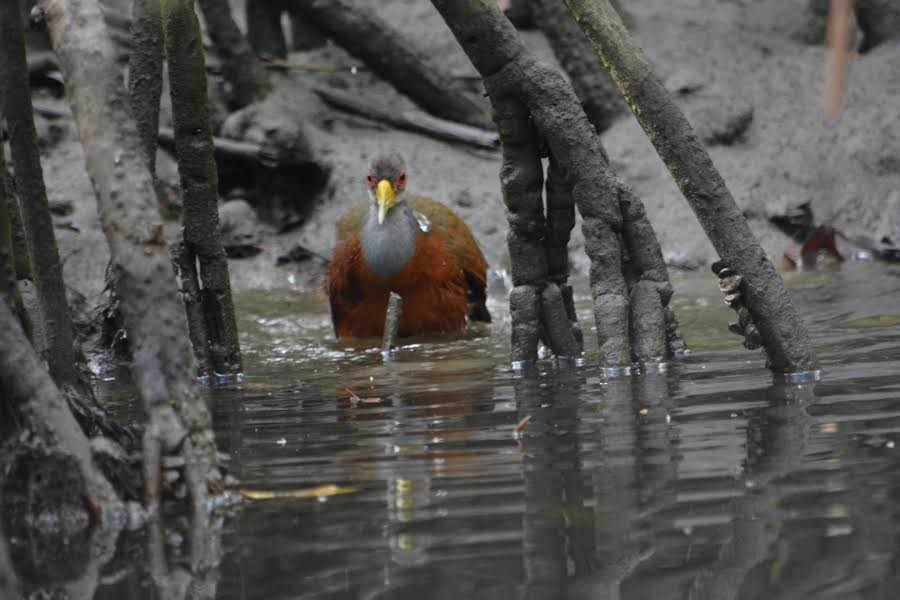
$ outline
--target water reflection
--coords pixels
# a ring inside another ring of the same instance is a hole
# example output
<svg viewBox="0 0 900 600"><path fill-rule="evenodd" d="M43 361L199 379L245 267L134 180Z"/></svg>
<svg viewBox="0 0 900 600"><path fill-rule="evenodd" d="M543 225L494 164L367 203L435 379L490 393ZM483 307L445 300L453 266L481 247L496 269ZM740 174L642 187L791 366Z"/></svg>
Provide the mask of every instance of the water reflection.
<svg viewBox="0 0 900 600"><path fill-rule="evenodd" d="M361 420L335 414L334 421L354 425L344 435L359 440L344 463L354 480L371 482L360 496L312 506L282 505L271 518L276 526L285 521L283 510L298 511L291 520L298 528L273 539L256 520L273 507L249 509L240 520L285 561L282 572L255 557L246 564L259 570L256 583L277 596L301 590L310 597L446 598L649 598L775 598L832 597L855 597L844 590L885 588L896 553L894 513L885 511L885 489L879 496L856 480L861 476L883 487L885 465L875 461L853 437L839 435L841 426L813 415L818 404L814 384L788 385L781 383L735 391L693 378L690 368L608 381L581 368L520 377L496 388L492 404L450 398L452 418L438 416L441 402L427 403L427 413L405 410ZM517 440L511 425L526 417L531 418ZM699 382L704 394L686 394L683 388ZM399 396L392 398L393 408L412 408ZM287 586L273 591L271 577ZM253 593L225 597L255 598Z"/></svg>
<svg viewBox="0 0 900 600"><path fill-rule="evenodd" d="M443 343L407 346L386 364L377 353L313 340L326 335L327 321L315 306L304 323L289 323L291 297L239 302L250 370L246 382L213 392L218 441L247 489L287 490L331 484L356 488L356 493L320 499L252 502L224 526L220 553L210 552L211 562L191 563L189 552L163 570L149 569L146 539L121 548L83 598L180 598L182 569L193 576L184 597L250 600L255 598L528 599L570 598L731 600L821 598L894 598L899 581L898 524L900 401L900 276L887 268L860 269L828 274L796 274L790 284L807 317L826 377L820 383L775 383L758 356L742 351L725 328L730 315L711 279L677 281L676 309L694 353L660 371L652 369L630 378L606 379L596 368L541 365L540 370L516 375L505 367L507 324L501 307L491 307L498 318L490 330ZM517 435L515 424L531 419Z"/></svg>

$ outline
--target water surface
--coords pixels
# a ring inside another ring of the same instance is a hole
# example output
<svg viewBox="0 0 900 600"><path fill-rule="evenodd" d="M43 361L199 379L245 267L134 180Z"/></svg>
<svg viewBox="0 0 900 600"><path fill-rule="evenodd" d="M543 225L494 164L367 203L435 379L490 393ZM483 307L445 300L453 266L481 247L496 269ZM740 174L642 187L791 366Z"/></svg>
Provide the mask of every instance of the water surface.
<svg viewBox="0 0 900 600"><path fill-rule="evenodd" d="M559 367L546 360L532 376L515 375L508 367L508 317L503 301L493 302L494 324L447 341L414 340L386 362L376 347L333 341L324 298L274 291L237 298L247 374L244 383L212 391L218 440L246 490L287 491L334 484L353 491L332 497L252 501L227 525L216 590L221 599L331 598L462 599L560 598L691 599L896 598L900 577L898 520L900 469L900 268L851 264L840 271L788 274L788 283L809 326L824 377L819 383L786 384L773 380L758 352L745 351L725 327L735 316L724 305L711 275L678 276L674 305L692 354L662 370L610 381L597 370L587 297L578 301L589 351L587 367ZM96 597L153 597L138 564L126 581L101 587ZM515 429L524 417L531 418L518 434Z"/></svg>

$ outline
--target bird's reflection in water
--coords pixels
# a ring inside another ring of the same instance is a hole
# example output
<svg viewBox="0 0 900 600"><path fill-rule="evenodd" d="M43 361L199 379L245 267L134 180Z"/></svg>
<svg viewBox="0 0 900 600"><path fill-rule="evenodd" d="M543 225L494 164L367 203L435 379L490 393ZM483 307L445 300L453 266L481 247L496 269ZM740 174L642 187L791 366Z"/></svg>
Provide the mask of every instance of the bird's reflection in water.
<svg viewBox="0 0 900 600"><path fill-rule="evenodd" d="M408 371L395 364L387 367L370 381L362 381L358 392L340 398L338 421L352 428L359 447L347 460L354 478L363 481L378 481L383 490L383 518L381 517L384 545L377 556L381 569L379 591L369 593L391 595L418 588L432 549L448 537L447 510L443 506L447 497L452 496L455 480L479 470L481 461L493 453L493 448L479 449L479 436L495 407L493 375L494 365L476 360L473 364L445 364L440 367Z"/></svg>

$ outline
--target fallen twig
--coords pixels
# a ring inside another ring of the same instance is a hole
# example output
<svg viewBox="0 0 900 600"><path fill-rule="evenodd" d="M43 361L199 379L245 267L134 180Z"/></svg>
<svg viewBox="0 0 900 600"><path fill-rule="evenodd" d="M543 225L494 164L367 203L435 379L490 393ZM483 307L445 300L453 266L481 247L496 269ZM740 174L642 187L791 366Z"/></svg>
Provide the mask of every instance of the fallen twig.
<svg viewBox="0 0 900 600"><path fill-rule="evenodd" d="M395 348L398 335L399 325L400 319L402 315L403 305L402 297L394 292L390 292L386 314L383 336L382 349L383 353L389 353Z"/></svg>

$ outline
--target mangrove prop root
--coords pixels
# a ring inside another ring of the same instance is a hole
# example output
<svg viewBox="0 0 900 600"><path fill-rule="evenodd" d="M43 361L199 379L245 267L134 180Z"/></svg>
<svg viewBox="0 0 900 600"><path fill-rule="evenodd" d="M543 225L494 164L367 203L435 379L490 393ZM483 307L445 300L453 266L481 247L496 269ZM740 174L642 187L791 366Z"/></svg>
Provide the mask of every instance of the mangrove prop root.
<svg viewBox="0 0 900 600"><path fill-rule="evenodd" d="M18 583L11 563L5 538L2 529L0 529L0 597L6 598L10 600L21 600L18 590Z"/></svg>
<svg viewBox="0 0 900 600"><path fill-rule="evenodd" d="M231 84L233 108L241 108L264 97L271 89L268 76L250 44L233 19L228 0L198 0L211 38L217 54L222 63L225 79ZM258 0L249 3L255 4Z"/></svg>
<svg viewBox="0 0 900 600"><path fill-rule="evenodd" d="M510 311L512 324L511 339L511 359L513 363L518 365L532 362L536 360L537 350L542 330L540 308L540 300L536 286L526 285L513 287L509 295Z"/></svg>
<svg viewBox="0 0 900 600"><path fill-rule="evenodd" d="M13 257L15 262L15 274L18 281L26 280L33 281L33 271L29 254L27 238L15 187L15 178L7 177L7 206L10 223L12 238Z"/></svg>
<svg viewBox="0 0 900 600"><path fill-rule="evenodd" d="M0 300L0 396L21 419L23 430L27 432L27 443L22 436L16 444L32 444L64 457L76 466L90 501L101 510L118 508L118 499L115 492L93 462L89 441L75 419L65 398L48 374L32 347L14 314L5 301Z"/></svg>
<svg viewBox="0 0 900 600"><path fill-rule="evenodd" d="M202 441L191 446L196 452L205 452L208 463L215 465L216 448L207 441L212 421L198 390L184 309L180 302L172 264L162 232L153 179L145 161L144 149L130 113L112 41L108 35L99 3L95 0L41 0L40 5L59 63L85 155L87 169L96 193L101 223L110 247L117 292L133 355L132 374L148 420L150 435L161 444L162 453L145 447L145 454L156 464L146 464L147 472L159 468L159 454L185 453L182 441L186 435ZM214 473L199 473L199 477L213 478Z"/></svg>
<svg viewBox="0 0 900 600"><path fill-rule="evenodd" d="M209 374L211 366L208 343L208 335L203 310L202 298L198 276L196 255L190 250L185 242L181 241L175 244L171 250L176 271L180 285L180 289L185 306L190 338L193 347L197 370L199 374Z"/></svg>
<svg viewBox="0 0 900 600"><path fill-rule="evenodd" d="M491 100L503 151L501 182L510 228L508 238L514 288L510 298L513 321L513 360L535 360L537 336L545 338L560 355L568 351L571 338L580 339L566 293L543 292L550 282L566 287L567 263L561 254L574 220L575 207L581 213L586 252L591 260L590 283L602 365L606 367L626 367L636 360L658 360L658 348L665 347L665 326L629 328L629 281L648 281L664 310L672 293L665 268L656 258L661 256L657 240L631 192L611 172L598 137L570 85L558 72L537 62L523 47L514 29L491 2L432 0L482 77ZM542 197L541 148L547 148L551 161L548 175L546 220ZM636 260L622 264L629 254L625 239L633 239L649 247L634 249ZM630 336L656 336L653 340L630 340ZM562 335L563 325L571 330L568 336ZM543 298L552 304L544 309L541 305ZM563 310L554 305L560 297ZM651 354L643 357L644 348Z"/></svg>
<svg viewBox="0 0 900 600"><path fill-rule="evenodd" d="M70 315L57 245L41 166L36 132L34 123L23 27L23 20L19 3L12 0L0 1L0 79L4 79L5 116L8 124L11 161L14 168L22 219L26 235L45 334L46 356L53 379L59 384L74 385L78 383L74 342L74 329Z"/></svg>
<svg viewBox="0 0 900 600"><path fill-rule="evenodd" d="M30 340L32 333L30 319L18 288L16 276L12 221L10 217L10 210L13 200L9 192L4 154L3 144L0 142L0 301L5 300L15 311L26 335ZM0 106L2 106L2 87L0 87ZM4 85L0 79L0 86Z"/></svg>
<svg viewBox="0 0 900 600"><path fill-rule="evenodd" d="M793 304L781 278L765 255L702 143L627 30L608 0L565 0L592 45L690 205L720 257L744 278L743 302L757 325L761 339L765 341L770 367L777 371L802 371L811 368L814 362L805 326Z"/></svg>
<svg viewBox="0 0 900 600"><path fill-rule="evenodd" d="M240 373L242 365L227 262L221 239L218 215L218 177L214 154L201 35L192 0L163 0L162 7L171 93L176 153L184 202L183 219L185 244L198 259L200 280L203 288L202 303L212 371L219 374Z"/></svg>
<svg viewBox="0 0 900 600"><path fill-rule="evenodd" d="M155 173L160 104L162 91L164 44L161 16L160 0L133 0L132 9L131 32L133 44L129 58L129 68L128 87L132 113L135 119L151 173Z"/></svg>
<svg viewBox="0 0 900 600"><path fill-rule="evenodd" d="M729 331L744 338L743 345L748 349L754 350L764 346L763 341L750 313L744 304L742 290L743 279L741 275L728 268L724 261L717 261L712 266L712 271L719 279L719 287L724 296L724 302L738 314L738 321L729 324Z"/></svg>
<svg viewBox="0 0 900 600"><path fill-rule="evenodd" d="M596 53L590 45L570 12L562 1L556 0L529 0L534 19L549 42L558 61L567 74L587 116L598 132L603 132L624 112L625 106Z"/></svg>
<svg viewBox="0 0 900 600"><path fill-rule="evenodd" d="M265 55L283 59L287 57L287 45L281 23L282 13L282 0L254 0L245 3L245 13L247 25L247 40L257 55Z"/></svg>
<svg viewBox="0 0 900 600"><path fill-rule="evenodd" d="M326 37L304 18L295 14L290 16L291 31L292 37L292 49L295 51L306 51L318 48L324 46L327 41Z"/></svg>
<svg viewBox="0 0 900 600"><path fill-rule="evenodd" d="M669 355L676 357L684 356L688 351L687 346L679 332L678 322L673 310L669 305L664 308L666 324L666 337Z"/></svg>
<svg viewBox="0 0 900 600"><path fill-rule="evenodd" d="M576 337L567 312L564 298L559 286L553 282L548 282L545 286L541 295L542 319L544 325L545 339L556 356L573 358L581 355L583 351L580 340Z"/></svg>

